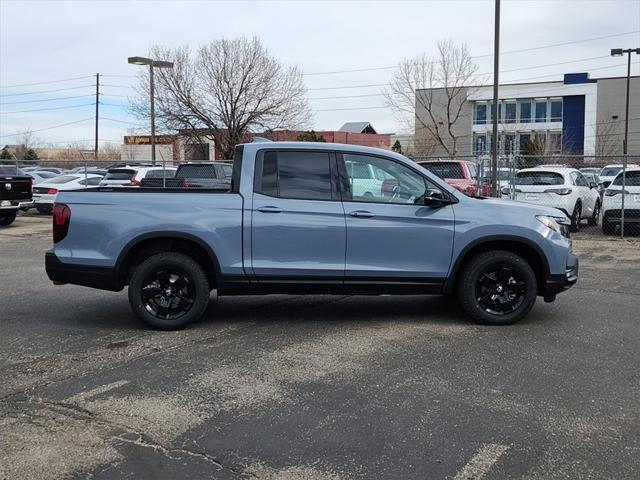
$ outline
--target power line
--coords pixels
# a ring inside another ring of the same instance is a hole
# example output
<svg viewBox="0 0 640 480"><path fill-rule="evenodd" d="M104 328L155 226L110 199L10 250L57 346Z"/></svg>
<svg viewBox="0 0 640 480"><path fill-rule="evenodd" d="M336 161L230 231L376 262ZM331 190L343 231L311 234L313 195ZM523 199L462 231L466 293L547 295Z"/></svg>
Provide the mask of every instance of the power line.
<svg viewBox="0 0 640 480"><path fill-rule="evenodd" d="M93 87L92 83L87 85L69 87L57 89L44 90L31 92L26 92L10 94L0 94L0 97L23 96L26 95L36 95L46 93L51 93L55 92L71 90L85 88L89 87Z"/></svg>
<svg viewBox="0 0 640 480"><path fill-rule="evenodd" d="M86 104L67 106L57 107L38 109L26 110L16 111L12 111L6 112L0 111L0 115L13 114L25 113L36 112L47 111L58 110L78 108L88 106L94 105L94 103L90 103Z"/></svg>
<svg viewBox="0 0 640 480"><path fill-rule="evenodd" d="M30 86L47 84L58 83L76 80L81 79L94 77L94 75L88 75L86 76L74 77L63 79L55 80L40 82L28 83L8 85L0 85L0 88L10 88L26 86Z"/></svg>
<svg viewBox="0 0 640 480"><path fill-rule="evenodd" d="M34 133L60 128L66 126L80 123L85 122L89 120L94 120L94 117L90 117L83 119L53 126L35 130L29 130L29 133ZM15 133L17 134L1 135L0 138L13 137L18 136L23 134L21 133Z"/></svg>
<svg viewBox="0 0 640 480"><path fill-rule="evenodd" d="M22 104L27 103L34 103L54 101L64 100L68 99L81 98L85 97L94 96L94 94L89 94L85 95L70 96L53 98L47 99L35 100L31 100L12 102L4 102L0 103L0 105Z"/></svg>
<svg viewBox="0 0 640 480"><path fill-rule="evenodd" d="M511 54L550 48L591 41L617 37L639 33L640 29L635 31L627 32L578 40L545 45L540 46L501 52L501 55ZM306 73L302 75L309 76L322 75L337 74L369 71L388 70L397 68L397 64L392 66L388 66L364 68L340 70L334 71ZM473 59L480 58L492 57L494 53L489 53L487 54L472 56Z"/></svg>

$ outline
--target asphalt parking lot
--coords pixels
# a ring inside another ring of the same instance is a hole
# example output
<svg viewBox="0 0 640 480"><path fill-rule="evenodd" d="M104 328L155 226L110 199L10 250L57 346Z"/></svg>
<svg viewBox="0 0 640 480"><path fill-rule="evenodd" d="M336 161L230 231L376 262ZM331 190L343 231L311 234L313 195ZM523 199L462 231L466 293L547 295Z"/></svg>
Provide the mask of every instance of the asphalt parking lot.
<svg viewBox="0 0 640 480"><path fill-rule="evenodd" d="M0 231L0 479L90 478L337 479L590 478L637 478L640 464L640 238L625 240L603 238L592 228L575 236L574 247L581 259L580 283L549 305L539 301L524 322L508 327L484 327L468 323L453 299L434 297L265 296L212 299L204 320L182 332L147 331L130 310L125 292L112 293L71 286L52 286L44 273L43 252L50 247L49 217L26 216Z"/></svg>

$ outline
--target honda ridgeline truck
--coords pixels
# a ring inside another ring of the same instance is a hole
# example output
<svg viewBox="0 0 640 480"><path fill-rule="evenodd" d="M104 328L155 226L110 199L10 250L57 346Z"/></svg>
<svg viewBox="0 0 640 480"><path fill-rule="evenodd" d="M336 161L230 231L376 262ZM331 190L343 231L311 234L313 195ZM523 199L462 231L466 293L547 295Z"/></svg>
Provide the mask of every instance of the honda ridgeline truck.
<svg viewBox="0 0 640 480"><path fill-rule="evenodd" d="M131 308L150 326L160 329L180 329L203 315L212 289L220 295L280 294L455 294L464 310L476 322L504 325L518 321L530 311L539 295L549 302L577 281L578 259L572 254L566 215L559 210L503 200L468 197L414 162L388 150L340 144L287 142L256 142L237 146L230 189L95 188L58 194L53 216L53 249L46 253L46 271L55 284L69 283L117 292L127 286ZM352 171L373 168L385 181L361 196L354 193Z"/></svg>

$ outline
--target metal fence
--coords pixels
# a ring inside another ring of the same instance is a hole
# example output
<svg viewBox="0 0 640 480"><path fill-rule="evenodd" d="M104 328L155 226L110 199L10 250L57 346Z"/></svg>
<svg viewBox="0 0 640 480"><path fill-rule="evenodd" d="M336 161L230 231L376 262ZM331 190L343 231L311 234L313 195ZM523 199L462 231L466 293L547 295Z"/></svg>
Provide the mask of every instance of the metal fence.
<svg viewBox="0 0 640 480"><path fill-rule="evenodd" d="M497 181L500 197L534 204L548 205L561 209L566 215L574 220L574 230L584 227L600 227L605 235L640 236L640 155L615 156L557 155L510 155L499 157ZM488 155L478 156L431 157L413 157L415 162L471 162L475 167L476 194L486 192L491 181L491 160ZM572 174L561 176L552 172L556 168L572 168L580 171L580 175Z"/></svg>
<svg viewBox="0 0 640 480"><path fill-rule="evenodd" d="M501 197L534 204L554 206L565 212L568 217L575 219L578 208L580 219L574 228L598 227L605 235L640 236L640 155L628 155L626 159L626 173L622 175L625 156L508 155L499 157L498 166L498 183ZM53 170L57 173L67 173L75 169L74 174L87 177L93 173L104 174L108 168L125 168L133 163L111 159L94 160L91 156L60 160L0 160L1 165L11 164L20 168L39 167L33 173L37 174L39 170ZM491 176L491 162L489 156L456 156L452 157L413 157L415 162L471 162L474 167L475 195L487 194ZM582 175L561 179L553 175L543 175L551 167L568 167L580 170ZM219 163L210 161L199 162L195 161L183 162L166 160L165 167L173 169L162 176L152 175L161 180L173 178L174 168L184 163ZM186 182L182 187L195 188L199 186L211 187L209 183ZM376 182L385 188L385 177ZM164 186L156 181L148 186ZM533 173L521 172L525 169L533 169ZM155 166L162 167L162 159ZM163 184L176 186L175 182ZM143 162L149 166L152 162Z"/></svg>

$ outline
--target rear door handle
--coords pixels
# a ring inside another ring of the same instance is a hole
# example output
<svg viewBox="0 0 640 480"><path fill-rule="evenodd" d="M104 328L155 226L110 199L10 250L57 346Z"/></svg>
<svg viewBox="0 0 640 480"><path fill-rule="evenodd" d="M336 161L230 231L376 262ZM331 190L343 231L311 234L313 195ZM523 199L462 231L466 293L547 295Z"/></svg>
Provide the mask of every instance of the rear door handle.
<svg viewBox="0 0 640 480"><path fill-rule="evenodd" d="M357 211L353 211L349 213L350 216L360 218L371 218L375 216L374 214L368 211L359 210Z"/></svg>
<svg viewBox="0 0 640 480"><path fill-rule="evenodd" d="M266 213L280 213L283 211L280 208L272 206L262 206L264 207L260 207L257 209L259 212Z"/></svg>

